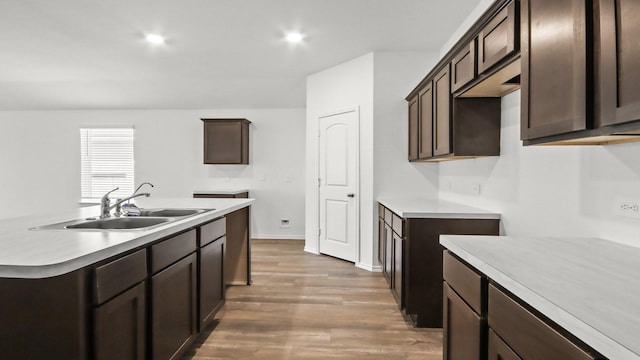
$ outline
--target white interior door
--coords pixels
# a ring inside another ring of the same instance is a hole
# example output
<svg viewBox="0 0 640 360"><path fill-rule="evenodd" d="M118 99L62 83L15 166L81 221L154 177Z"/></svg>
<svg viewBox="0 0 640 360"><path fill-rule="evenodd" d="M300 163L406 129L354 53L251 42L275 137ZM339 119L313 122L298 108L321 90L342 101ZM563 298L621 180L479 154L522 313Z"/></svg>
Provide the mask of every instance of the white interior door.
<svg viewBox="0 0 640 360"><path fill-rule="evenodd" d="M359 158L358 145L359 113L356 109L324 116L319 118L319 217L320 231L319 252L349 261L355 262L357 249L359 213L358 198L358 162Z"/></svg>

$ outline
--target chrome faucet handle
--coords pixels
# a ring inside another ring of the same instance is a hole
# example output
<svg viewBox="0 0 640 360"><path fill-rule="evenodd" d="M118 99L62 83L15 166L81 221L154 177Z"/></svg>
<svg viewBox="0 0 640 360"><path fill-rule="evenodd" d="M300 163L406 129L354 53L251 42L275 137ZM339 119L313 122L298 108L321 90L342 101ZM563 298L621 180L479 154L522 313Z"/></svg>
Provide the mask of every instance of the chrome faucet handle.
<svg viewBox="0 0 640 360"><path fill-rule="evenodd" d="M154 187L154 185L152 183L148 182L143 182L138 186L132 194L133 195L134 195L139 191L141 187L145 185L150 185L148 186ZM128 199L127 204L129 204L129 200ZM149 197L149 195L146 195L146 197Z"/></svg>
<svg viewBox="0 0 640 360"><path fill-rule="evenodd" d="M106 218L110 217L110 212L109 214L110 208L110 203L109 194L110 194L120 189L117 186L116 188L108 192L104 195L102 196L100 204L101 206L101 213L100 217L102 218Z"/></svg>

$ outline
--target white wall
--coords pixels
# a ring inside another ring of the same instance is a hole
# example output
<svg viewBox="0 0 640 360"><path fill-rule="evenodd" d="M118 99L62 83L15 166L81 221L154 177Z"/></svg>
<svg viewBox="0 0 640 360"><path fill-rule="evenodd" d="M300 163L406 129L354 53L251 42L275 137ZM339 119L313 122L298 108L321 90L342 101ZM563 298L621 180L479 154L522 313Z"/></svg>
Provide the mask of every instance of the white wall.
<svg viewBox="0 0 640 360"><path fill-rule="evenodd" d="M502 233L508 235L577 236L600 237L640 248L640 219L621 217L613 212L618 199L630 199L640 203L640 163L637 159L640 143L589 147L585 146L533 146L523 147L520 138L520 91L502 98L501 156L497 157L439 163L439 198L497 211L502 214ZM446 53L495 0L482 0L441 49L441 56ZM473 186L480 184L480 195L474 194Z"/></svg>
<svg viewBox="0 0 640 360"><path fill-rule="evenodd" d="M79 126L127 124L135 126L135 160L136 182L149 181L155 185L150 194L157 197L191 197L194 190L205 190L223 186L240 185L250 188L250 196L257 199L253 207L253 221L252 236L259 238L304 238L304 170L305 116L304 109L226 109L222 110L112 111L36 111L0 112L0 218L63 210L78 207L80 181ZM244 117L252 121L250 132L250 165L203 165L203 138L201 117ZM290 218L291 229L280 229L280 218Z"/></svg>
<svg viewBox="0 0 640 360"><path fill-rule="evenodd" d="M365 55L308 77L307 86L307 150L306 251L318 253L318 191L317 187L318 169L317 149L318 117L325 114L358 106L360 110L360 245L356 266L371 270L379 269L377 261L377 215L376 198L381 195L397 194L399 189L406 194L418 194L437 197L437 168L429 167L425 164L415 164L406 162L407 140L407 107L404 98L420 81L438 58L437 54L422 52L382 52Z"/></svg>
<svg viewBox="0 0 640 360"><path fill-rule="evenodd" d="M616 198L640 199L640 164L637 160L640 143L602 146L522 146L520 139L520 91L502 98L501 156L496 157L440 163L440 198L496 211L502 214L502 232L507 235L526 236L575 236L600 237L640 247L640 220L624 218L613 214ZM472 187L480 184L480 195L474 194Z"/></svg>

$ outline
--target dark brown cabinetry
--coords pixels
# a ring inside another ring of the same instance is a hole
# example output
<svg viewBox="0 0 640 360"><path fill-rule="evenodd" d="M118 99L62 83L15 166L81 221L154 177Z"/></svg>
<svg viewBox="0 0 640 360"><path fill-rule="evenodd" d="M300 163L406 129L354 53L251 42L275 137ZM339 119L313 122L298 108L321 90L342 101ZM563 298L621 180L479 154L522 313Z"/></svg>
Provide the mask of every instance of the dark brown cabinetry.
<svg viewBox="0 0 640 360"><path fill-rule="evenodd" d="M408 161L417 160L419 152L418 148L419 144L419 138L418 134L419 128L419 113L418 98L417 96L409 101L409 125L408 156Z"/></svg>
<svg viewBox="0 0 640 360"><path fill-rule="evenodd" d="M154 274L151 279L151 300L153 305L151 309L151 330L152 358L157 359L169 359L178 358L197 335L197 273L196 242L196 231L192 230L188 232L169 239L151 247L152 269L154 269Z"/></svg>
<svg viewBox="0 0 640 360"><path fill-rule="evenodd" d="M451 62L451 90L453 93L475 78L476 74L475 44L476 42L472 41L465 47L455 56L454 56Z"/></svg>
<svg viewBox="0 0 640 360"><path fill-rule="evenodd" d="M251 247L250 224L250 208L247 207L225 215L226 223L225 260L224 271L225 281L226 285L249 285L252 283L251 276ZM194 194L194 198L218 198L222 197L226 198L230 194ZM233 197L244 198L248 197L248 192L241 192L233 195Z"/></svg>
<svg viewBox="0 0 640 360"><path fill-rule="evenodd" d="M146 289L144 281L147 275L146 256L146 250L140 250L136 252L96 268L94 272L94 283L93 298L96 306L93 310L93 356L96 360L123 359L146 359Z"/></svg>
<svg viewBox="0 0 640 360"><path fill-rule="evenodd" d="M446 155L452 153L451 142L451 107L450 74L449 65L448 65L436 75L433 81L433 94L434 98L433 121L433 156L439 156Z"/></svg>
<svg viewBox="0 0 640 360"><path fill-rule="evenodd" d="M204 164L249 164L249 126L251 122L246 119L201 119L204 123Z"/></svg>
<svg viewBox="0 0 640 360"><path fill-rule="evenodd" d="M559 2L548 0L522 0L521 12L522 24L521 34L522 52L521 135L524 145L544 144L567 145L620 143L640 140L640 86L640 72L637 65L637 59L640 54L640 45L635 39L636 30L640 30L640 5L635 1L576 0Z"/></svg>
<svg viewBox="0 0 640 360"><path fill-rule="evenodd" d="M199 266L198 270L200 287L199 300L199 329L200 331L211 321L218 310L224 305L225 299L224 266L225 242L226 224L225 219L220 219L200 227Z"/></svg>
<svg viewBox="0 0 640 360"><path fill-rule="evenodd" d="M445 250L443 260L444 297L443 312L443 351L444 359L471 360L477 360L482 359L485 350L484 341L486 330L486 295L483 300L482 287L486 285L486 279L465 266L447 252Z"/></svg>
<svg viewBox="0 0 640 360"><path fill-rule="evenodd" d="M606 126L640 120L640 67L637 62L640 57L640 45L637 39L640 32L640 3L636 1L624 1L594 0L595 6L595 42L594 47L596 71L595 86L595 116L596 126Z"/></svg>
<svg viewBox="0 0 640 360"><path fill-rule="evenodd" d="M409 317L416 327L442 327L443 318L442 259L442 248L439 243L439 234L494 235L499 235L499 219L475 219L423 218L402 218L384 206L380 204L380 208L385 215L379 218L380 222L384 223L384 229L379 235L379 242L383 244L382 259L381 263L384 275L399 306ZM383 223L378 228L383 229Z"/></svg>
<svg viewBox="0 0 640 360"><path fill-rule="evenodd" d="M445 321L443 330L444 360L486 359L493 360L517 360L521 359L536 360L588 360L603 359L603 357L552 322L526 305L518 298L502 289L494 282L446 250L443 255L444 267L443 271L445 299Z"/></svg>
<svg viewBox="0 0 640 360"><path fill-rule="evenodd" d="M419 146L418 159L427 159L433 157L433 123L434 119L433 108L433 82L431 79L418 94L418 115L419 113L418 122L418 142ZM412 136L410 133L410 139Z"/></svg>
<svg viewBox="0 0 640 360"><path fill-rule="evenodd" d="M517 18L519 15L517 7L519 1L511 1L508 5L498 12L480 32L477 37L478 51L478 57L477 61L478 73L483 73L491 67L512 54L519 46L519 30L517 26L519 22Z"/></svg>
<svg viewBox="0 0 640 360"><path fill-rule="evenodd" d="M406 98L409 103L409 161L440 161L488 156L500 156L500 97L520 87L518 76L520 72L518 26L518 0L499 0L492 6Z"/></svg>
<svg viewBox="0 0 640 360"><path fill-rule="evenodd" d="M521 54L522 59L521 90L521 136L523 140L532 139L586 129L589 120L587 109L588 95L587 80L589 76L587 65L588 57L586 45L587 33L587 2L582 0L559 1L549 0L521 0L522 13Z"/></svg>

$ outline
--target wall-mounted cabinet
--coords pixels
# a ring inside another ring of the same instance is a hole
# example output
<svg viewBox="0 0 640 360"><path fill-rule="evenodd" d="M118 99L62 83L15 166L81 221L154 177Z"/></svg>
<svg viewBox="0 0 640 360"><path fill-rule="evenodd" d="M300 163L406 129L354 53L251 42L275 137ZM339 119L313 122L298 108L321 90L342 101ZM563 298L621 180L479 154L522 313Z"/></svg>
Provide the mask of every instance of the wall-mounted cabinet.
<svg viewBox="0 0 640 360"><path fill-rule="evenodd" d="M583 145L640 141L640 72L636 62L640 54L640 45L635 38L635 31L640 30L640 3L632 1L579 1L523 0L521 13L522 23L522 80L521 137L525 145L541 144L562 145ZM549 29L554 29L553 37L549 38ZM568 25L558 27L559 22Z"/></svg>
<svg viewBox="0 0 640 360"><path fill-rule="evenodd" d="M493 5L463 37L412 92L407 98L409 105L409 161L424 161L431 162L487 156L500 156L500 96L519 88L518 77L520 70L518 58L519 40L517 36L518 30L517 0L506 1L502 0Z"/></svg>
<svg viewBox="0 0 640 360"><path fill-rule="evenodd" d="M201 119L204 123L204 164L249 164L249 125L252 123L246 119Z"/></svg>

